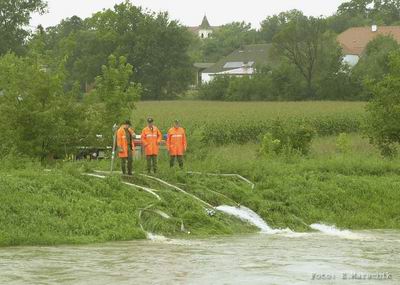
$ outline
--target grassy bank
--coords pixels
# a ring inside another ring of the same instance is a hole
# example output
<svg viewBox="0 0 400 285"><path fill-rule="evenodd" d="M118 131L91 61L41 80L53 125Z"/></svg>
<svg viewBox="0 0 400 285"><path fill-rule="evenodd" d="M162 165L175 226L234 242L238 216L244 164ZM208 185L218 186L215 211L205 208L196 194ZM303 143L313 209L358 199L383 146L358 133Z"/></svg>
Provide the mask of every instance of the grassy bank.
<svg viewBox="0 0 400 285"><path fill-rule="evenodd" d="M385 160L367 140L357 133L363 117L364 103L322 102L284 103L224 103L183 101L179 102L141 102L135 115L135 125L140 126L145 125L143 119L149 115L154 116L158 125L165 131L173 119L180 118L189 135L189 150L186 156L185 170L213 173L237 173L253 181L256 186L253 190L244 182L234 178L192 175L181 171L169 170L167 153L160 154L160 171L157 176L178 186L214 206L241 204L254 210L274 228L289 228L296 231L310 231L308 225L319 222L331 224L350 229L400 229L400 219L398 213L400 206L400 159ZM104 179L84 176L83 173L109 169L109 161L95 162L59 162L51 166L51 171L46 171L39 164L11 157L0 162L0 246L102 242L107 241L140 239L145 238L147 232L173 237L198 237L255 232L255 228L241 221L220 213L210 216L200 202L171 188L139 175L146 169L144 160L135 161L134 168L137 174L127 182L155 189L162 200L157 200L153 195L123 184L123 178L118 175ZM311 150L307 156L301 156L294 153L265 157L259 154L260 145L256 138L268 130L268 124L278 117L294 122L307 120L320 126L318 134L312 143ZM339 144L336 133L344 130L348 133ZM169 215L168 220L159 212Z"/></svg>
<svg viewBox="0 0 400 285"><path fill-rule="evenodd" d="M47 245L104 242L109 241L140 239L146 238L145 232L141 229L140 224L149 232L171 236L187 235L187 231L191 231L191 235L199 237L213 235L254 232L254 228L240 221L224 215L208 216L201 204L188 197L177 193L167 188L136 177L131 181L147 187L155 187L158 191L163 200L159 201L147 193L122 184L120 176L110 177L105 180L84 176L85 168L80 165L74 164L46 171L39 167L16 170L0 170L0 246L23 245ZM160 210L172 217L167 220L157 215L156 210ZM189 229L181 232L182 222L184 227ZM139 212L144 209L142 216L139 220Z"/></svg>
<svg viewBox="0 0 400 285"><path fill-rule="evenodd" d="M191 175L180 171L170 170L165 159L160 160L160 177L199 197L214 206L242 204L259 213L274 228L288 228L298 231L310 231L306 225L319 222L331 224L350 229L400 229L398 210L400 206L400 159L383 160L367 141L355 135L351 139L350 153L338 154L334 146L335 137L318 139L314 142L311 155L307 157L300 156L265 158L258 156L258 144L234 145L204 148L201 153L188 154L186 165L187 170L216 173L239 173L257 184L254 190L247 184L235 178ZM254 232L256 229L238 220L219 213L214 216L209 216L201 203L166 186L138 175L127 181L157 190L160 201L150 194L122 184L120 176L109 177L105 180L83 176L82 173L99 169L108 170L108 161L87 163L68 163L55 166L49 172L34 164L18 169L10 170L15 163L0 168L0 246L102 242L107 241L141 239L146 237L140 226L141 223L146 231L171 237L199 237ZM145 169L144 161L136 161L134 166L138 174ZM172 217L167 220L156 212L161 211ZM142 215L139 220L139 212L144 209Z"/></svg>

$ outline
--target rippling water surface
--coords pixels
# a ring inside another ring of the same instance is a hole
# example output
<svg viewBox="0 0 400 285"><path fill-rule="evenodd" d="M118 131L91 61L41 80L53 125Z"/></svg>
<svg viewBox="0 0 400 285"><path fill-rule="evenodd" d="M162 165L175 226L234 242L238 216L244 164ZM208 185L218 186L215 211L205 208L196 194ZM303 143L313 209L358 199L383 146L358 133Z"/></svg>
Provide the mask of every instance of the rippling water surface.
<svg viewBox="0 0 400 285"><path fill-rule="evenodd" d="M324 233L312 233L302 234L289 232L269 235L261 234L218 238L203 240L181 240L157 239L153 241L142 241L124 242L85 246L35 247L0 248L0 284L184 284L396 284L400 284L400 231L366 231L337 236ZM382 280L343 280L343 274L347 274L347 278L352 278L355 272L359 278L363 274L386 273L390 279Z"/></svg>

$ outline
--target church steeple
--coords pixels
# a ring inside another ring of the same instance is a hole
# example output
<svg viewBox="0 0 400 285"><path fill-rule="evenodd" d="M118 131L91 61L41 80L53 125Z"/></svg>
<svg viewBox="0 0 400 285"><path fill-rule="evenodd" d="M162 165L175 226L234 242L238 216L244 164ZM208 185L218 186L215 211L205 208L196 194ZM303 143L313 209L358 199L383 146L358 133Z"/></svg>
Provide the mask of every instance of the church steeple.
<svg viewBox="0 0 400 285"><path fill-rule="evenodd" d="M206 15L204 15L202 22L200 26L201 29L211 29L211 25L210 25Z"/></svg>

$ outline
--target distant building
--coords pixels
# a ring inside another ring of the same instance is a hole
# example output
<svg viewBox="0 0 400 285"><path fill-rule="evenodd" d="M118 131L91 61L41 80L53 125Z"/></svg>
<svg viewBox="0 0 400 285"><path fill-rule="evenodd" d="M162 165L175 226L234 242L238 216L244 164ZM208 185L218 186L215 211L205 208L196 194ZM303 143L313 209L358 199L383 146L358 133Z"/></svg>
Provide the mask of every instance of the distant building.
<svg viewBox="0 0 400 285"><path fill-rule="evenodd" d="M201 73L201 83L207 83L211 81L218 76L249 76L253 75L256 71L256 67L269 65L273 65L273 61L271 58L270 53L272 46L271 44L255 44L251 45L246 45L239 49L233 52L229 55L221 59L216 63L210 67L205 69Z"/></svg>
<svg viewBox="0 0 400 285"><path fill-rule="evenodd" d="M201 85L202 79L202 75L203 71L207 69L208 68L212 67L215 63L194 63L194 67L196 70L196 82L195 87L197 87ZM0 94L1 96L1 92Z"/></svg>
<svg viewBox="0 0 400 285"><path fill-rule="evenodd" d="M211 37L212 33L220 27L215 26L211 26L206 16L207 15L205 15L200 26L196 27L189 27L188 29L193 33L197 35L198 35L199 38L204 39Z"/></svg>
<svg viewBox="0 0 400 285"><path fill-rule="evenodd" d="M387 36L392 36L396 41L400 43L400 26L380 26L374 25L371 27L356 27L350 28L339 35L337 39L342 48L344 56L344 62L348 64L351 67L355 66L358 62L360 58L363 54L369 42L370 42L380 35Z"/></svg>

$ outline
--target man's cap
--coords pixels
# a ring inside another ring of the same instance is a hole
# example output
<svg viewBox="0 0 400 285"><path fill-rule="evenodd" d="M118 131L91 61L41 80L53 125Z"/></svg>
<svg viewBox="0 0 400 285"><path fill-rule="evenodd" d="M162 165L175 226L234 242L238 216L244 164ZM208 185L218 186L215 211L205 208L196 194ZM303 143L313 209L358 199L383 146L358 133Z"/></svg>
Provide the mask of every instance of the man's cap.
<svg viewBox="0 0 400 285"><path fill-rule="evenodd" d="M177 118L176 120L175 118L174 123L178 123L179 125L180 122Z"/></svg>
<svg viewBox="0 0 400 285"><path fill-rule="evenodd" d="M148 123L153 123L154 122L153 118L149 117L147 120Z"/></svg>
<svg viewBox="0 0 400 285"><path fill-rule="evenodd" d="M130 120L126 120L124 123L127 125L131 125L131 121Z"/></svg>

